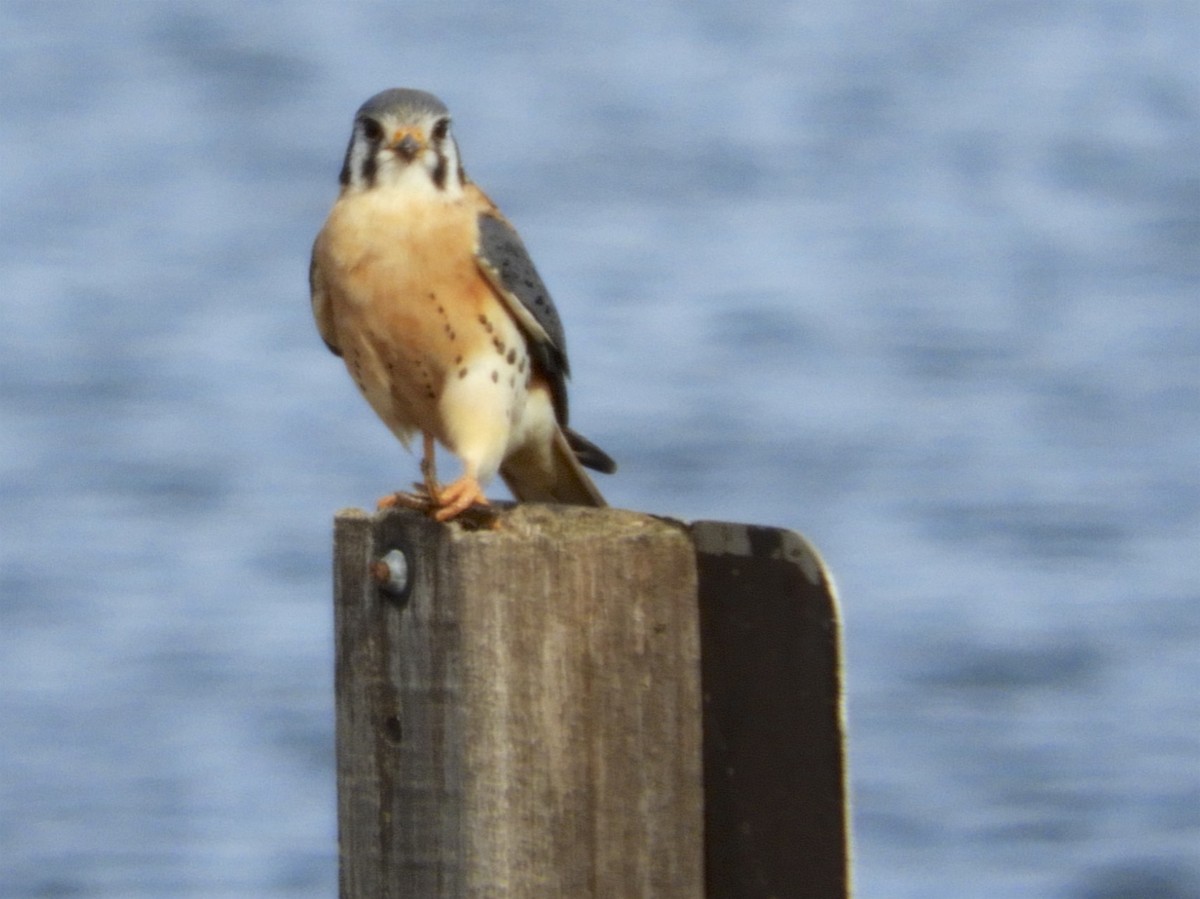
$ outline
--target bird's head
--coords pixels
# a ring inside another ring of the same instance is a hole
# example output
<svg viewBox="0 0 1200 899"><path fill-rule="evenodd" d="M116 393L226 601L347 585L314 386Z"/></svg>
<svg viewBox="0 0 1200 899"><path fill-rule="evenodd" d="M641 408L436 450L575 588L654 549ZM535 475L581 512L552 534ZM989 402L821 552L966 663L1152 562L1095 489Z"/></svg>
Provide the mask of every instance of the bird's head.
<svg viewBox="0 0 1200 899"><path fill-rule="evenodd" d="M466 181L455 140L450 131L450 115L445 105L432 94L412 89L390 89L371 97L358 109L340 178L342 187L355 190L368 190L378 187L396 187L419 190L432 190L450 196L459 195Z"/></svg>

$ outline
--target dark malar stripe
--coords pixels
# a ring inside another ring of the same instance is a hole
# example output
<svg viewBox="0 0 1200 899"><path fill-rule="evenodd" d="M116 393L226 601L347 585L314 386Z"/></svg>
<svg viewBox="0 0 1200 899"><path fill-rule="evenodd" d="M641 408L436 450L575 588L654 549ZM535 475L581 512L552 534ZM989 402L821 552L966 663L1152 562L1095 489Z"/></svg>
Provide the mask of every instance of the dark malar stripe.
<svg viewBox="0 0 1200 899"><path fill-rule="evenodd" d="M437 157L437 164L432 174L432 178L435 185L440 191L445 189L448 171L447 160L445 154L439 150Z"/></svg>
<svg viewBox="0 0 1200 899"><path fill-rule="evenodd" d="M370 152L363 161L361 175L363 184L368 188L374 187L377 173L377 155L378 147L373 145Z"/></svg>
<svg viewBox="0 0 1200 899"><path fill-rule="evenodd" d="M363 161L362 169L359 173L359 183L365 187L373 187L375 179L377 164L373 153ZM351 183L351 159L348 153L339 176L339 183L344 187Z"/></svg>
<svg viewBox="0 0 1200 899"><path fill-rule="evenodd" d="M339 176L339 183L344 187L350 184L351 176L351 161L356 135L352 135L350 142L347 148L342 167Z"/></svg>

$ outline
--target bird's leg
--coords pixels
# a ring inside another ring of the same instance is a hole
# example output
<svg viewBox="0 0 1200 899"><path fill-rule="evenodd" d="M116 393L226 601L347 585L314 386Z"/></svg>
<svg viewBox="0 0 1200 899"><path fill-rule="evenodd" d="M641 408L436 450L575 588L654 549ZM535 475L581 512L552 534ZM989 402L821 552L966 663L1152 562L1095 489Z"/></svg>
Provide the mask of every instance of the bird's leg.
<svg viewBox="0 0 1200 899"><path fill-rule="evenodd" d="M463 476L443 488L438 484L436 470L436 445L432 435L423 431L423 452L420 465L423 481L414 485L414 493L398 492L378 500L378 509L401 507L421 511L442 522L457 518L469 527L496 527L497 514L490 506L474 471L474 466L469 465Z"/></svg>
<svg viewBox="0 0 1200 899"><path fill-rule="evenodd" d="M429 432L423 432L423 453L420 465L420 469L423 477L424 489L432 505L435 506L439 504L440 487L437 481L436 464L436 448L434 438Z"/></svg>
<svg viewBox="0 0 1200 899"><path fill-rule="evenodd" d="M427 432L423 432L424 442L421 469L424 480L424 489L430 499L429 512L437 521L447 521L458 516L473 505L487 506L488 502L474 473L475 465L467 463L464 475L444 488L438 484L436 474L436 448L433 436Z"/></svg>
<svg viewBox="0 0 1200 899"><path fill-rule="evenodd" d="M427 432L422 432L423 440L423 451L420 463L422 482L414 484L414 493L400 491L381 498L377 503L378 510L397 507L409 508L433 515L441 506L440 497L441 489L437 482L436 465L436 447L433 435Z"/></svg>

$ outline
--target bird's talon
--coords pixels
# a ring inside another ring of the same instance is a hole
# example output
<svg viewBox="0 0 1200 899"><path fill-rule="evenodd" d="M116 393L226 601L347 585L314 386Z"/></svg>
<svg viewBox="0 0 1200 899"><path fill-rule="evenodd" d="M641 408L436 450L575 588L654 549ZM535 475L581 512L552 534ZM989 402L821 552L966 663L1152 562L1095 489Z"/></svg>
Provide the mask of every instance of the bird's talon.
<svg viewBox="0 0 1200 899"><path fill-rule="evenodd" d="M465 524L476 529L494 527L499 514L491 507L476 478L466 476L443 488L434 488L435 492L431 494L429 487L422 483L413 483L413 492L400 491L380 498L376 504L380 511L396 508L412 509L426 514L438 521L443 522L461 518Z"/></svg>
<svg viewBox="0 0 1200 899"><path fill-rule="evenodd" d="M437 504L439 508L432 514L435 519L441 521L447 521L459 515L473 505L489 506L489 504L476 478L469 476L464 476L444 488L439 495Z"/></svg>
<svg viewBox="0 0 1200 899"><path fill-rule="evenodd" d="M387 495L379 499L376 504L377 510L382 511L395 508L405 508L425 512L429 512L436 507L430 498L420 493L407 493L402 491Z"/></svg>

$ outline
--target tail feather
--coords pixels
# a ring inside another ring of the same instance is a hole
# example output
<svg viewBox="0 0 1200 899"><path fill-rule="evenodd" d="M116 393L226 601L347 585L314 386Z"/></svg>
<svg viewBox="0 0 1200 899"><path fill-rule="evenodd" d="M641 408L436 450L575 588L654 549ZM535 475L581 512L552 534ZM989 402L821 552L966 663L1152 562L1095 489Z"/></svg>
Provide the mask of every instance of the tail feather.
<svg viewBox="0 0 1200 899"><path fill-rule="evenodd" d="M605 474L615 473L617 466L614 460L594 443L567 427L564 432L567 443L582 465Z"/></svg>
<svg viewBox="0 0 1200 899"><path fill-rule="evenodd" d="M520 450L507 457L500 469L500 475L518 501L568 504L603 508L607 504L587 473L569 441L569 435L557 429L548 453L530 448Z"/></svg>

